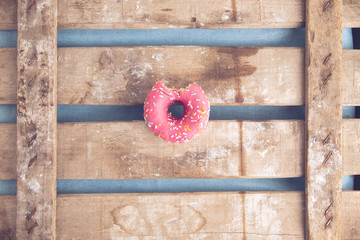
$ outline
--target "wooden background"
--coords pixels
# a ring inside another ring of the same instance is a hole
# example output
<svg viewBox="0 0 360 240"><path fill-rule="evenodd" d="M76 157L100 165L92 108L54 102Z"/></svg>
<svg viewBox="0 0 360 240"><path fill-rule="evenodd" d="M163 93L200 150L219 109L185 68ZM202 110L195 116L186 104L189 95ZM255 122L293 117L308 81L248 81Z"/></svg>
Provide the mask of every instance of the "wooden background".
<svg viewBox="0 0 360 240"><path fill-rule="evenodd" d="M18 49L0 48L0 104L18 104L18 124L0 124L0 179L18 179L18 196L0 196L0 239L55 239L108 239L304 239L309 220L307 196L302 192L232 192L159 194L127 194L55 195L55 179L132 179L177 178L269 178L304 177L308 166L306 160L307 148L306 142L309 120L235 121L211 121L203 135L185 146L167 143L155 138L142 122L56 123L56 118L48 118L56 113L56 104L87 105L139 105L157 79L164 79L169 86L181 87L196 79L208 95L212 105L227 106L241 105L250 106L267 105L271 106L308 105L306 84L309 80L305 74L305 53L310 47L298 48L186 47L118 47L96 48L60 48L55 52L56 29L144 29L167 28L296 28L305 26L305 2L300 0L285 1L281 0L261 1L242 0L222 1L218 0L204 1L125 1L102 0L98 1L42 0L21 1L3 0L0 4L0 30L18 29ZM340 59L339 87L343 95L336 100L343 105L356 106L360 101L360 53L356 50L342 50L332 58ZM320 231L333 231L343 239L360 239L359 191L344 191L336 212L342 212L330 228ZM341 120L337 117L342 137L342 167L335 169L339 175L359 175L360 122L356 119ZM342 27L360 27L360 1L344 0L342 10ZM47 60L22 52L31 42L39 52L44 51L47 55ZM339 7L331 1L324 1L318 12ZM32 129L23 131L20 124L30 122L36 127L35 136ZM55 149L46 153L41 150L45 142ZM42 78L34 78L33 71L41 70ZM39 91L29 92L29 84L38 87ZM44 167L42 172L30 170L39 166ZM42 30L39 36L33 37L32 32ZM26 71L24 76L20 67L25 64Z"/></svg>

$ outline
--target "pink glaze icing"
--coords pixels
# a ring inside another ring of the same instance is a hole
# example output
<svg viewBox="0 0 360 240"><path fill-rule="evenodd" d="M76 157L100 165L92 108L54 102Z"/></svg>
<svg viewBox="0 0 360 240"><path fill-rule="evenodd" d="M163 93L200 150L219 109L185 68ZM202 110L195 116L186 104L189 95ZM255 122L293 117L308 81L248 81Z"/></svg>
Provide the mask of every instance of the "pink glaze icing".
<svg viewBox="0 0 360 240"><path fill-rule="evenodd" d="M157 135L167 141L175 143L184 143L189 141L200 134L205 128L209 119L210 107L209 101L200 86L195 83L191 84L185 89L169 89L164 86L162 81L158 81L153 87L146 98L144 105L144 118L149 128ZM184 105L184 115L180 118L171 115L168 111L168 108L176 101Z"/></svg>

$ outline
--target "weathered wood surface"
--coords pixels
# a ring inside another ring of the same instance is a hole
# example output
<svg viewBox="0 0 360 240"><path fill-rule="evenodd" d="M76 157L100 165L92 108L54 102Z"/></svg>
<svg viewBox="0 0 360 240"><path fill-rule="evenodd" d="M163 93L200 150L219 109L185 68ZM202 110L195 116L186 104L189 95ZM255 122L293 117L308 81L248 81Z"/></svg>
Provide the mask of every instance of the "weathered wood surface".
<svg viewBox="0 0 360 240"><path fill-rule="evenodd" d="M17 0L1 0L0 3L0 30L16 30L17 28Z"/></svg>
<svg viewBox="0 0 360 240"><path fill-rule="evenodd" d="M171 86L182 87L196 80L205 91L210 99L212 105L304 105L304 53L302 48L240 48L206 47L137 47L123 48L115 47L113 48L58 48L58 104L127 105L143 104L145 98L152 85L159 80L163 80ZM360 50L344 50L343 55L343 105L360 105ZM16 104L16 49L0 48L0 68L0 104Z"/></svg>
<svg viewBox="0 0 360 240"><path fill-rule="evenodd" d="M185 1L173 0L164 2L158 0L154 1L142 0L133 1L103 0L99 1L69 0L59 0L59 12L58 23L60 29L113 29L117 28L130 29L177 28L291 28L304 27L305 13L305 2L301 0L269 0L265 1L257 0L229 0L225 1L221 0L211 0ZM2 0L0 3L0 30L16 29L16 0ZM360 27L360 2L352 0L343 0L344 4L344 27Z"/></svg>
<svg viewBox="0 0 360 240"><path fill-rule="evenodd" d="M301 155L304 150L303 145L297 140L303 136L299 122L288 122L282 121L262 122L212 121L200 137L188 144L172 144L154 136L143 122L133 123L120 123L115 125L111 123L97 123L86 126L82 124L63 124L59 134L59 152L63 154L59 161L64 168L58 167L59 177L66 178L113 178L166 178L170 177L181 178L219 178L275 176L293 176L302 169L300 158L293 161L284 161L292 154ZM273 146L281 146L278 150ZM75 135L70 132L79 133ZM262 166L261 170L258 166Z"/></svg>
<svg viewBox="0 0 360 240"><path fill-rule="evenodd" d="M16 196L10 195L0 195L0 239L8 240L12 240L16 239Z"/></svg>
<svg viewBox="0 0 360 240"><path fill-rule="evenodd" d="M300 192L258 192L254 193L218 192L216 193L198 193L158 194L118 194L64 195L59 195L57 202L57 239L63 240L72 239L165 239L249 239L304 239L304 194ZM360 239L360 192L343 192L344 201L342 208L344 213L342 217L342 239ZM0 196L0 238L4 239L15 231L15 196Z"/></svg>
<svg viewBox="0 0 360 240"><path fill-rule="evenodd" d="M75 123L58 124L58 171L57 178L62 179L90 179L175 178L187 177L198 178L259 177L303 177L305 160L304 151L304 121L274 121L264 122L210 121L207 130L197 139L185 145L167 143L153 135L143 122ZM343 121L343 142L344 151L343 175L360 175L360 121L353 119ZM0 124L0 166L0 179L15 179L16 124ZM168 149L161 153L160 149Z"/></svg>
<svg viewBox="0 0 360 240"><path fill-rule="evenodd" d="M268 1L216 0L181 1L177 0L163 1L150 1L146 0L128 1L124 1L108 0L101 3L85 2L74 2L70 0L64 0L59 7L59 24L60 28L68 29L77 28L136 28L148 28L152 29L157 28L271 28L300 27L304 25L304 6L300 0L286 2L279 0Z"/></svg>
<svg viewBox="0 0 360 240"><path fill-rule="evenodd" d="M17 48L0 48L0 100L0 104L16 104L17 102Z"/></svg>
<svg viewBox="0 0 360 240"><path fill-rule="evenodd" d="M26 1L18 0L18 7L17 82L17 200L16 239L55 239L56 215L56 163L57 120L56 116L57 92L57 0L36 0Z"/></svg>
<svg viewBox="0 0 360 240"><path fill-rule="evenodd" d="M155 81L163 80L170 87L184 87L195 81L203 88L213 105L252 105L256 104L263 105L301 104L299 100L303 87L300 81L288 81L293 78L300 80L303 74L301 67L301 57L292 59L292 68L288 71L288 61L280 56L289 54L288 50L296 55L300 56L301 49L263 48L198 47L132 47L128 48L90 48L62 49L63 53L59 60L59 80L59 101L68 104L108 104L135 105L142 104ZM274 97L281 94L282 98ZM82 64L75 64L82 60Z"/></svg>
<svg viewBox="0 0 360 240"><path fill-rule="evenodd" d="M137 238L144 237L180 239L266 239L270 237L276 238L282 236L291 239L303 239L303 202L300 198L301 194L295 192L279 193L203 193L181 194L160 194L146 195L142 194L110 195L72 195L59 196L59 219L57 223L59 238L70 239L76 236L87 239L105 239L128 238L132 236ZM87 225L80 224L91 218ZM82 209L92 209L85 214Z"/></svg>
<svg viewBox="0 0 360 240"><path fill-rule="evenodd" d="M345 105L360 106L360 50L347 50L343 49L342 54L342 104Z"/></svg>
<svg viewBox="0 0 360 240"><path fill-rule="evenodd" d="M1 164L0 173L0 179L16 179L16 160L17 138L16 134L17 130L16 124L0 124L0 166Z"/></svg>
<svg viewBox="0 0 360 240"><path fill-rule="evenodd" d="M360 160L359 162L360 156L360 119L349 119L343 120L342 127L342 143L343 171L343 175L360 175Z"/></svg>
<svg viewBox="0 0 360 240"><path fill-rule="evenodd" d="M306 169L305 174L306 182L305 186L306 200L306 238L310 240L327 239L340 239L341 235L342 173L342 1L332 1L306 0L306 40L305 55L306 113L305 121L306 125Z"/></svg>

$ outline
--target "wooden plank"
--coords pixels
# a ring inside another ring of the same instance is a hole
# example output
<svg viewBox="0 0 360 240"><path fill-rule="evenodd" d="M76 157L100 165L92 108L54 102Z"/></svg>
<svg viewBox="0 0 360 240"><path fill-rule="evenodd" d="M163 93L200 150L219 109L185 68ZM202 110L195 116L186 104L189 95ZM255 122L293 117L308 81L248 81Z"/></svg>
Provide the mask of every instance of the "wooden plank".
<svg viewBox="0 0 360 240"><path fill-rule="evenodd" d="M252 1L230 0L226 1L216 0L180 1L176 0L162 1L149 1L145 0L131 1L124 1L118 2L114 0L109 0L100 4L92 2L74 2L70 0L64 0L59 7L59 24L60 28L68 29L79 28L99 28L103 29L112 28L148 28L152 29L157 28L254 28L299 27L303 25L304 15L303 9L304 5L299 0L286 2L280 0L266 1Z"/></svg>
<svg viewBox="0 0 360 240"><path fill-rule="evenodd" d="M360 14L360 6L359 1L349 0L343 0L343 10L342 14L343 18L343 27L356 28L360 28L360 22L357 20L355 19L359 19Z"/></svg>
<svg viewBox="0 0 360 240"><path fill-rule="evenodd" d="M342 54L342 92L343 90L342 99L342 104L345 105L360 106L360 50L347 50L343 49Z"/></svg>
<svg viewBox="0 0 360 240"><path fill-rule="evenodd" d="M123 194L59 195L57 209L58 213L57 230L57 239L151 239L274 239L304 239L304 194L300 192L248 192L244 193L230 192L211 193L144 194ZM342 217L342 239L360 239L360 191L355 191L343 192L344 200L342 207L344 213ZM15 207L15 196L0 196L0 212L4 217L0 217L0 238L4 239L2 234L14 232L15 224L12 217Z"/></svg>
<svg viewBox="0 0 360 240"><path fill-rule="evenodd" d="M17 48L0 48L0 100L0 104L16 104L17 98Z"/></svg>
<svg viewBox="0 0 360 240"><path fill-rule="evenodd" d="M58 170L57 178L62 179L102 179L161 178L194 177L198 178L253 177L304 177L304 121L269 121L262 122L210 121L209 126L202 136L186 145L166 143L152 134L142 122L74 123L58 124ZM360 120L351 119L343 121L343 140L344 154L343 175L360 175ZM15 179L16 137L16 124L0 124L0 166L0 179ZM153 149L155 144L159 144L160 148L171 149L166 153L158 153ZM215 139L211 144L207 138ZM258 144L254 144L254 139L258 140ZM236 167L241 167L237 173ZM216 153L215 149L221 150Z"/></svg>
<svg viewBox="0 0 360 240"><path fill-rule="evenodd" d="M306 46L305 50L306 98L305 102L306 110L306 144L307 148L306 159L305 183L306 195L306 239L340 239L341 233L341 205L342 197L341 193L342 185L342 1L330 1L306 0Z"/></svg>
<svg viewBox="0 0 360 240"><path fill-rule="evenodd" d="M181 194L162 194L146 195L142 194L110 195L64 195L59 197L59 219L57 223L59 239L70 239L75 236L86 239L109 239L137 237L183 239L265 239L271 237L287 236L291 239L303 239L303 204L300 198L301 194L295 192L279 193L230 193L203 193ZM87 225L80 224L90 217L91 221ZM84 213L83 209L92 209ZM82 202L87 202L80 208ZM285 211L291 207L292 211Z"/></svg>
<svg viewBox="0 0 360 240"><path fill-rule="evenodd" d="M130 105L142 104L153 83L159 80L166 80L170 86L182 87L196 80L207 93L212 105L304 105L304 53L302 48L236 48L236 52L231 48L205 47L144 47L122 48L116 47L112 48L59 48L58 53L58 104ZM344 50L343 55L343 91L343 105L360 105L360 50ZM0 59L0 104L16 104L16 49L0 48L0 55L5 57Z"/></svg>
<svg viewBox="0 0 360 240"><path fill-rule="evenodd" d="M17 130L16 124L0 124L0 166L1 164L0 173L0 179L16 179L16 154L17 142L17 138L16 134Z"/></svg>
<svg viewBox="0 0 360 240"><path fill-rule="evenodd" d="M289 1L279 0L269 0L265 1L257 0L229 0L225 1L219 0L196 0L181 1L173 0L164 2L159 0L155 1L140 0L136 1L120 1L114 0L92 1L85 1L59 0L59 15L58 20L60 29L133 29L174 28L291 28L304 27L305 13L305 3L301 0L293 0ZM16 0L2 0L0 4L0 30L9 29L16 29ZM343 0L344 4L344 20L343 27L360 27L360 5L358 1L348 0Z"/></svg>
<svg viewBox="0 0 360 240"><path fill-rule="evenodd" d="M342 192L342 206L341 225L342 239L360 239L360 211L357 210L360 209L360 191L344 191L346 192Z"/></svg>
<svg viewBox="0 0 360 240"><path fill-rule="evenodd" d="M16 30L17 28L17 0L1 0L0 3L0 30Z"/></svg>
<svg viewBox="0 0 360 240"><path fill-rule="evenodd" d="M17 239L16 238L16 196L8 195L0 195L0 239L9 240Z"/></svg>
<svg viewBox="0 0 360 240"><path fill-rule="evenodd" d="M301 65L301 48L242 48L220 47L136 47L132 48L65 48L59 61L59 103L72 104L81 104L138 105L143 103L146 96L155 82L162 80L169 86L183 87L195 81L204 89L212 105L300 105L303 86L301 81L286 81L290 79L303 79L304 74ZM292 61L279 57L290 54ZM79 60L83 64L76 64Z"/></svg>
<svg viewBox="0 0 360 240"><path fill-rule="evenodd" d="M59 152L63 154L58 156L59 161L58 174L60 178L72 179L85 178L109 178L113 179L138 178L223 178L246 177L287 177L295 175L302 171L301 158L291 161L282 161L278 159L285 159L291 154L301 156L304 150L301 142L296 140L303 137L301 130L300 123L295 121L291 122L279 121L261 122L212 121L201 136L187 144L172 144L154 136L143 122L114 124L110 123L80 124L73 123L63 124L59 130ZM281 144L281 148L275 148ZM263 166L260 170L257 166Z"/></svg>
<svg viewBox="0 0 360 240"><path fill-rule="evenodd" d="M360 160L359 162L360 156L360 119L348 119L343 121L342 141L343 153L342 151L343 159L343 175L360 175Z"/></svg>
<svg viewBox="0 0 360 240"><path fill-rule="evenodd" d="M18 26L17 85L17 200L16 239L55 239L56 215L56 163L57 120L56 115L57 93L57 0L36 0L26 1L18 0Z"/></svg>

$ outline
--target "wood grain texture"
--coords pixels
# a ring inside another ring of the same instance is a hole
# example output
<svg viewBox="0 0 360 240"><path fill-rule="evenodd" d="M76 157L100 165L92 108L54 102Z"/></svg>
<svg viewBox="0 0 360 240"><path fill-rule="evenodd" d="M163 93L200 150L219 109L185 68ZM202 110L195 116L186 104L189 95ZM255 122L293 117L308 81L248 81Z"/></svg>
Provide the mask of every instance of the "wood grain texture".
<svg viewBox="0 0 360 240"><path fill-rule="evenodd" d="M59 0L59 12L58 23L60 29L142 29L165 28L291 28L304 27L305 19L305 2L301 0L293 0L289 1L279 0L269 0L265 1L257 0L196 0L198 1L191 0L183 1L173 0L164 2L159 0L150 1L146 0L131 1L123 0L119 1L115 0L103 0L91 1L79 0L75 1L71 0ZM0 3L0 30L9 29L16 29L16 0L2 0ZM360 2L352 0L343 0L344 6L344 27L360 27Z"/></svg>
<svg viewBox="0 0 360 240"><path fill-rule="evenodd" d="M293 192L281 193L230 193L157 194L151 195L137 194L93 196L87 195L65 195L59 197L59 219L57 223L59 239L70 239L76 236L86 239L100 239L133 238L178 239L266 239L270 237L275 238L285 236L291 239L303 239L303 204L300 198L301 194ZM84 214L80 207L85 201L84 208L92 210ZM87 225L80 224L91 218ZM286 211L289 207L293 211Z"/></svg>
<svg viewBox="0 0 360 240"><path fill-rule="evenodd" d="M5 124L1 123L0 126L0 166L1 164L0 173L0 179L4 180L5 179L16 179L16 166L17 136L17 129L16 124Z"/></svg>
<svg viewBox="0 0 360 240"><path fill-rule="evenodd" d="M342 151L343 161L343 175L360 175L360 166L359 162L360 156L360 119L353 120L347 119L349 120L343 120L342 143L343 153ZM349 162L348 159L354 159Z"/></svg>
<svg viewBox="0 0 360 240"><path fill-rule="evenodd" d="M342 104L345 105L360 106L360 50L347 50L343 49L342 52Z"/></svg>
<svg viewBox="0 0 360 240"><path fill-rule="evenodd" d="M304 144L304 121L235 122L237 121L210 121L209 126L202 136L186 145L166 143L152 134L143 122L74 123L58 124L58 179L90 179L173 178L183 177L200 178L259 177L303 177L305 167ZM351 119L343 121L343 144L344 150L343 175L356 175L360 173L360 120ZM15 179L16 137L16 124L0 124L0 166L0 179ZM159 152L154 145L159 144L160 148L168 150Z"/></svg>
<svg viewBox="0 0 360 240"><path fill-rule="evenodd" d="M123 1L109 0L98 2L91 2L63 0L61 5L59 5L59 24L60 28L68 29L79 28L99 28L103 29L110 28L131 28L136 29L151 28L149 29L160 28L254 28L299 27L303 25L304 17L304 5L299 1L293 1L285 2L280 0L264 1L252 1L230 0L225 1L217 0L199 0L195 1L191 0L185 1L172 0L168 1L150 1L146 0L128 1Z"/></svg>
<svg viewBox="0 0 360 240"><path fill-rule="evenodd" d="M300 192L248 192L244 193L230 192L218 192L216 193L188 193L166 194L123 194L59 195L57 209L57 239L63 240L72 239L149 239L208 239L213 240L224 239L257 239L304 239L304 206L304 194ZM342 220L342 239L360 239L360 191L343 192L344 202L342 206L343 213ZM0 238L7 237L15 228L15 196L0 196Z"/></svg>
<svg viewBox="0 0 360 240"><path fill-rule="evenodd" d="M166 81L170 86L183 87L196 80L209 96L212 105L304 105L304 53L302 48L230 48L208 47L136 47L124 48L115 47L113 48L58 48L58 104L126 105L136 105L143 104L145 98L153 83L159 80ZM343 50L343 105L360 105L360 50ZM0 104L16 104L16 49L0 48L0 54L5 57L0 59Z"/></svg>
<svg viewBox="0 0 360 240"><path fill-rule="evenodd" d="M357 209L360 209L360 191L344 191L346 192L342 192L342 209L341 207L342 212L341 219L341 228L342 236L341 234L342 239L360 239L360 211L357 211Z"/></svg>
<svg viewBox="0 0 360 240"><path fill-rule="evenodd" d="M283 121L259 122L212 121L201 136L187 144L172 144L154 136L143 122L133 123L118 123L72 124L62 124L59 132L59 156L59 162L58 173L59 177L72 179L85 178L109 178L113 179L144 178L223 178L246 177L283 177L297 175L302 169L300 158L293 161L279 161L279 159L285 159L292 154L301 155L304 149L301 142L297 140L303 136L299 122L287 122ZM255 166L263 166L262 170ZM281 144L282 148L275 148Z"/></svg>
<svg viewBox="0 0 360 240"><path fill-rule="evenodd" d="M306 238L311 240L326 239L341 239L341 224L342 178L342 2L330 0L306 0L306 43L305 52L306 98L305 102L306 110L306 144L307 148L306 159L306 170L305 174L306 182Z"/></svg>
<svg viewBox="0 0 360 240"><path fill-rule="evenodd" d="M17 0L1 0L0 3L0 30L16 30L17 28Z"/></svg>
<svg viewBox="0 0 360 240"><path fill-rule="evenodd" d="M17 48L0 48L0 100L0 104L16 104L17 102Z"/></svg>
<svg viewBox="0 0 360 240"><path fill-rule="evenodd" d="M343 27L360 28L360 22L357 20L355 19L359 19L360 14L360 5L359 1L355 0L343 0L343 11L342 13L343 19L342 21Z"/></svg>
<svg viewBox="0 0 360 240"><path fill-rule="evenodd" d="M57 61L57 0L34 0L26 1L18 0L18 24L17 87L17 202L16 239L55 239L56 215L56 163L57 120L56 116L57 94Z"/></svg>
<svg viewBox="0 0 360 240"><path fill-rule="evenodd" d="M62 54L59 60L59 102L67 104L106 104L137 105L142 104L153 84L162 79L170 87L174 86L178 88L183 87L195 81L204 89L212 105L277 105L288 104L292 105L301 104L299 95L304 91L300 81L286 81L291 78L302 79L301 57L293 59L291 70L287 71L288 67L287 60L279 57L286 54L288 50L296 55L300 56L301 49L263 48L201 47L131 47L129 48L70 48L62 49ZM281 99L275 96L282 95ZM81 65L75 63L82 61Z"/></svg>
<svg viewBox="0 0 360 240"><path fill-rule="evenodd" d="M8 240L12 240L16 239L16 196L8 195L0 195L0 239Z"/></svg>

